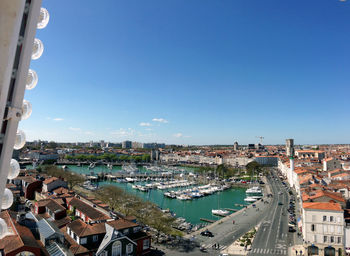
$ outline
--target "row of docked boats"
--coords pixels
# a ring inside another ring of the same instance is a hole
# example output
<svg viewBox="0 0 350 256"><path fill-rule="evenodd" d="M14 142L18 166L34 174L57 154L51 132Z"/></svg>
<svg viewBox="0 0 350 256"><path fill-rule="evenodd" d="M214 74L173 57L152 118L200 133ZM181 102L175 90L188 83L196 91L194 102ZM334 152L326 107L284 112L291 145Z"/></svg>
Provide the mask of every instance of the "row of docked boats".
<svg viewBox="0 0 350 256"><path fill-rule="evenodd" d="M196 184L195 182L191 182L186 180L171 180L173 181L162 182L158 182L150 183L143 185L132 185L132 188L135 189L146 192L147 191L150 189L156 189L163 190L168 189L181 187L185 187L192 186Z"/></svg>
<svg viewBox="0 0 350 256"><path fill-rule="evenodd" d="M246 202L252 203L255 202L263 197L263 193L261 188L259 186L255 186L246 190L246 193L247 197L243 200Z"/></svg>
<svg viewBox="0 0 350 256"><path fill-rule="evenodd" d="M199 186L190 188L184 190L172 191L168 191L164 193L164 197L165 196L169 198L181 200L189 200L213 194L214 193L222 191L229 188L229 186L227 185L222 185L224 186L218 185L212 185L208 184L208 185Z"/></svg>

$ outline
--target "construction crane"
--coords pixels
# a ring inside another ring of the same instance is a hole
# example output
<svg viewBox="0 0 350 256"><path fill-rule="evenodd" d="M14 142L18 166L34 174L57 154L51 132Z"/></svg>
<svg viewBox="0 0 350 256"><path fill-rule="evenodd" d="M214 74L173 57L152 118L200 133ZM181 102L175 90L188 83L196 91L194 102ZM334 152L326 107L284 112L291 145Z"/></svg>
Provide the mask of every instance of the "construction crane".
<svg viewBox="0 0 350 256"><path fill-rule="evenodd" d="M264 137L262 136L257 136L255 137L260 139L260 143L262 146L262 144Z"/></svg>

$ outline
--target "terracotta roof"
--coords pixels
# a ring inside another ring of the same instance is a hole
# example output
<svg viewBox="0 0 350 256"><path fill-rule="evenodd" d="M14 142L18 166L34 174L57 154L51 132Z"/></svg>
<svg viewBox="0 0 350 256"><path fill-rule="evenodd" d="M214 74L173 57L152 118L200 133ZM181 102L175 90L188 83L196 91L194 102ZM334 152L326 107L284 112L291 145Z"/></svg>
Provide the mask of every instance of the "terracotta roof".
<svg viewBox="0 0 350 256"><path fill-rule="evenodd" d="M133 222L129 221L125 219L119 219L115 220L107 222L107 224L113 227L117 230L122 230L126 228L136 227L139 226L139 225Z"/></svg>
<svg viewBox="0 0 350 256"><path fill-rule="evenodd" d="M339 203L323 202L304 202L303 204L303 208L306 209L327 210L332 211L343 211Z"/></svg>
<svg viewBox="0 0 350 256"><path fill-rule="evenodd" d="M77 236L82 237L98 234L102 234L106 232L104 223L88 224L79 219L76 220L68 224L67 227L69 227Z"/></svg>
<svg viewBox="0 0 350 256"><path fill-rule="evenodd" d="M54 224L59 228L60 228L67 225L68 224L72 221L70 217L67 216L63 218L58 220L53 221Z"/></svg>
<svg viewBox="0 0 350 256"><path fill-rule="evenodd" d="M31 176L20 176L18 177L17 178L17 179L22 180L28 183L32 183L37 181L38 180Z"/></svg>
<svg viewBox="0 0 350 256"><path fill-rule="evenodd" d="M43 207L44 206L48 208L52 211L55 212L59 211L63 211L66 210L65 207L64 207L54 200L52 199L43 199L45 200L41 200L37 202L37 203L39 207Z"/></svg>
<svg viewBox="0 0 350 256"><path fill-rule="evenodd" d="M320 190L317 190L313 191L309 194L308 194L304 192L302 196L302 200L304 201L311 200L322 197L328 197L337 201L344 202L345 202L345 200L340 193L333 192Z"/></svg>
<svg viewBox="0 0 350 256"><path fill-rule="evenodd" d="M67 189L68 188L61 187L57 188L52 191L54 194L68 194L72 192Z"/></svg>
<svg viewBox="0 0 350 256"><path fill-rule="evenodd" d="M81 245L77 244L77 242L68 235L66 231L66 227L64 227L60 230L63 232L65 239L70 245L69 250L75 255L84 254L86 255L89 251L88 249Z"/></svg>
<svg viewBox="0 0 350 256"><path fill-rule="evenodd" d="M36 241L33 235L30 230L26 227L18 224L11 218L8 212L9 211L4 211L0 213L0 218L4 219L8 227L8 230L10 234L1 239L0 240L0 248L4 248L5 255L10 253L24 246L39 248L41 248L41 247Z"/></svg>
<svg viewBox="0 0 350 256"><path fill-rule="evenodd" d="M51 177L51 178L46 179L42 182L45 184L49 184L59 179L60 178L55 177Z"/></svg>
<svg viewBox="0 0 350 256"><path fill-rule="evenodd" d="M99 220L105 220L109 219L109 217L98 210L80 200L74 197L70 200L69 205L71 205L75 207L89 218L94 221Z"/></svg>

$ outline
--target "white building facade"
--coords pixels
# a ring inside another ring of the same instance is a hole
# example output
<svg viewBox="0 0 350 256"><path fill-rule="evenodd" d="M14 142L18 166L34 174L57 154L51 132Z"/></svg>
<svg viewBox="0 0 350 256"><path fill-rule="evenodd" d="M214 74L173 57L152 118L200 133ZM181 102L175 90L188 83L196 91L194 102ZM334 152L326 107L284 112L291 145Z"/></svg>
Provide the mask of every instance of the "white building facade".
<svg viewBox="0 0 350 256"><path fill-rule="evenodd" d="M303 203L302 214L302 232L304 241L304 245L309 255L323 255L328 256L332 255L339 256L344 254L344 245L345 241L344 230L344 214L339 203L315 202L309 202L307 203Z"/></svg>

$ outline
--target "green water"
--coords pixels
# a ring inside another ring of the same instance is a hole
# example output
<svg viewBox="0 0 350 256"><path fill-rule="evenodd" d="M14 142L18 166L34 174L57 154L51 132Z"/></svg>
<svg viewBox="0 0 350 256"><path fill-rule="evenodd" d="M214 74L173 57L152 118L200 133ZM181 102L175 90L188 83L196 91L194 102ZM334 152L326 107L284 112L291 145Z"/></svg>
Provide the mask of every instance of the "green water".
<svg viewBox="0 0 350 256"><path fill-rule="evenodd" d="M246 189L242 188L233 188L197 199L189 200L185 200L171 199L163 196L163 193L167 190L162 190L152 189L147 192L143 192L132 188L130 183L121 183L106 181L99 182L99 186L107 185L113 185L122 188L128 192L136 195L145 200L148 200L158 205L163 209L168 209L176 214L177 217L182 217L192 224L204 223L199 218L205 218L213 220L221 219L219 217L211 214L211 210L221 208L239 209L242 208L234 204L244 204L245 192ZM82 174L90 174L91 170L88 169L86 165L80 167L73 165L67 165L68 169L74 172ZM94 173L106 172L116 172L121 171L121 166L115 166L111 171L105 166L96 166L93 170ZM144 172L148 171L143 167L139 167L140 171ZM193 168L182 168L188 171L193 170ZM173 188L170 190L178 190Z"/></svg>

